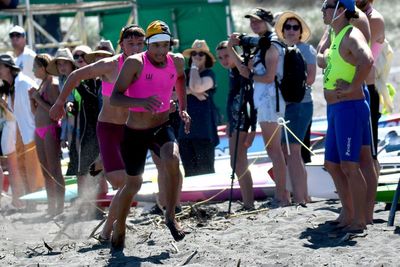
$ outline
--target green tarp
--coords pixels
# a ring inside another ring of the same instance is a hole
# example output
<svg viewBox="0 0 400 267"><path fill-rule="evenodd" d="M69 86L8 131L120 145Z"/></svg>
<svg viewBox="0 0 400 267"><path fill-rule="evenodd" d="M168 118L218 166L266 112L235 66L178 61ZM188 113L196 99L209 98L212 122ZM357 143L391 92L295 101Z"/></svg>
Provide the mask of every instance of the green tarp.
<svg viewBox="0 0 400 267"><path fill-rule="evenodd" d="M182 52L184 49L189 48L195 39L206 39L211 51L215 56L215 48L220 41L227 39L227 19L232 22L231 17L227 17L227 10L229 7L229 1L183 0L168 0L164 1L148 0L137 1L138 22L144 29L152 21L158 19L165 21L170 27L173 35L179 39L179 43L178 52ZM104 39L117 40L119 34L117 30L124 26L128 18L128 13L124 14L117 14L105 14L101 16L102 24L101 34ZM227 71L217 63L213 69L216 74L218 88L215 98L215 102L224 121L226 117L226 98L228 91L228 78Z"/></svg>

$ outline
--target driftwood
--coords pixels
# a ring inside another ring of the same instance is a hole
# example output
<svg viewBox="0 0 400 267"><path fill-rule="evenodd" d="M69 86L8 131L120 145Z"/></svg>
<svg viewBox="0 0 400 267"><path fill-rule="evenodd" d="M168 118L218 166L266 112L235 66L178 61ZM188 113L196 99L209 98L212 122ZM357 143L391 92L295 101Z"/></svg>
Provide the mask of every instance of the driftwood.
<svg viewBox="0 0 400 267"><path fill-rule="evenodd" d="M187 265L198 252L197 250L193 252L180 266L183 266Z"/></svg>

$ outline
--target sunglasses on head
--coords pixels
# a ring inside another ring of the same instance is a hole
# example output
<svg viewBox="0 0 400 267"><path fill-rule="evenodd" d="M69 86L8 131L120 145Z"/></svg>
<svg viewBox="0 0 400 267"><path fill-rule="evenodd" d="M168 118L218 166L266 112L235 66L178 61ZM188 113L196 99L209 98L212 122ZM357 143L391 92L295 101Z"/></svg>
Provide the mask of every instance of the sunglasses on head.
<svg viewBox="0 0 400 267"><path fill-rule="evenodd" d="M191 54L191 56L197 56L197 55L201 57L205 56L206 54L205 53L200 51L201 52L192 51Z"/></svg>
<svg viewBox="0 0 400 267"><path fill-rule="evenodd" d="M84 58L84 55L86 54L74 54L73 57L74 60L78 60L80 58Z"/></svg>
<svg viewBox="0 0 400 267"><path fill-rule="evenodd" d="M291 30L296 31L300 30L300 25L297 25L285 24L284 27L285 30L289 30L293 29Z"/></svg>
<svg viewBox="0 0 400 267"><path fill-rule="evenodd" d="M327 1L325 0L322 5L322 10L333 9L337 8L336 7L336 5L328 5Z"/></svg>
<svg viewBox="0 0 400 267"><path fill-rule="evenodd" d="M11 38L15 37L18 38L22 37L24 35L20 33L10 33L9 36Z"/></svg>

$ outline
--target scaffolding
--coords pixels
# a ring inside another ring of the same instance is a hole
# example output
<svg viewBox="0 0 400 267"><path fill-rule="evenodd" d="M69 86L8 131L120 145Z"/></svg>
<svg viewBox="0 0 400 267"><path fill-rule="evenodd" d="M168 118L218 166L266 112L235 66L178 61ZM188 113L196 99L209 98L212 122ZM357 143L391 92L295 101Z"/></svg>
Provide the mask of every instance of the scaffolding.
<svg viewBox="0 0 400 267"><path fill-rule="evenodd" d="M85 26L85 12L98 13L106 11L122 9L130 9L131 11L127 23L132 23L133 21L137 21L138 14L136 1L107 1L85 2L82 0L76 0L76 3L64 4L30 4L30 0L25 0L25 5L20 5L14 9L8 9L0 10L0 16L14 16L18 18L18 22L17 24L22 26L26 29L28 43L33 49L54 48L74 46L81 44L87 44L87 36ZM33 15L53 15L56 14L75 14L72 22L62 41L58 41L49 33L34 19ZM48 42L44 43L35 43L35 35L36 31L41 33L46 38ZM80 41L68 41L71 35L75 29L79 30ZM26 17L25 24L23 19L24 15Z"/></svg>

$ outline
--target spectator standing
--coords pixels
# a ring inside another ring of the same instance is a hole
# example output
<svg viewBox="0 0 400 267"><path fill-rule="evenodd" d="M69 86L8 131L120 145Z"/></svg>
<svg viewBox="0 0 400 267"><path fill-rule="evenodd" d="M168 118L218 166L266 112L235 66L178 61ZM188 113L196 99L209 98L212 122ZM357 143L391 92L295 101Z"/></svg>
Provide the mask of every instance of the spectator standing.
<svg viewBox="0 0 400 267"><path fill-rule="evenodd" d="M216 86L215 75L211 68L215 64L215 59L211 52L205 40L195 40L190 48L183 51L182 55L188 59L188 68L186 71L187 80L186 84L187 102L187 111L192 120L191 129L190 133L184 133L184 124L182 121L179 132L179 148L185 172L185 177L215 172L214 167L215 147L219 142L217 133L216 110L213 98L216 91Z"/></svg>
<svg viewBox="0 0 400 267"><path fill-rule="evenodd" d="M295 45L300 51L305 61L307 73L306 88L305 94L300 103L286 103L285 114L285 120L290 122L287 125L300 140L304 140L312 120L313 108L313 104L311 92L311 87L315 80L316 74L316 49L311 45L306 43L309 39L311 35L311 31L305 21L297 14L291 11L285 11L278 18L275 25L275 31L278 37L282 40L289 46ZM290 152L289 156L286 146L286 139L282 138L286 162L293 189L294 201L297 203L306 203L308 199L307 184L307 174L301 153L301 143L289 133L288 138Z"/></svg>

